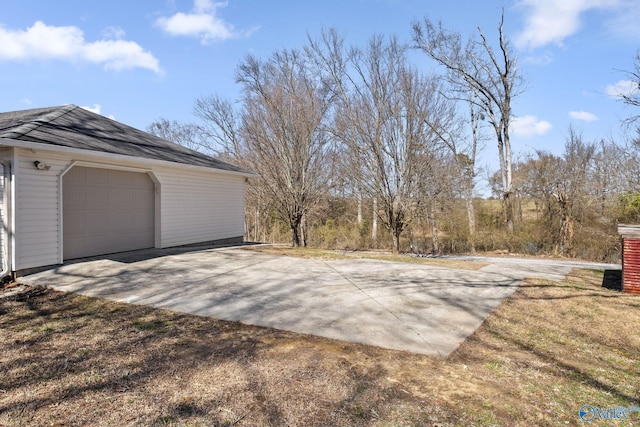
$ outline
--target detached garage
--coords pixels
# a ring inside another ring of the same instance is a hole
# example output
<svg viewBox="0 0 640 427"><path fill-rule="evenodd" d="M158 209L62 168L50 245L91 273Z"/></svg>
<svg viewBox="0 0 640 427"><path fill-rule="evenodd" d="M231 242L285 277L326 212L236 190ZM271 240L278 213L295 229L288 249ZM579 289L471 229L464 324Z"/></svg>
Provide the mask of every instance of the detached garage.
<svg viewBox="0 0 640 427"><path fill-rule="evenodd" d="M0 215L2 222L0 241L2 260L2 274L19 273L61 263L66 260L132 250L218 242L241 242L244 234L244 187L246 179L255 175L239 168L72 105L57 107L0 113L0 164L2 168Z"/></svg>

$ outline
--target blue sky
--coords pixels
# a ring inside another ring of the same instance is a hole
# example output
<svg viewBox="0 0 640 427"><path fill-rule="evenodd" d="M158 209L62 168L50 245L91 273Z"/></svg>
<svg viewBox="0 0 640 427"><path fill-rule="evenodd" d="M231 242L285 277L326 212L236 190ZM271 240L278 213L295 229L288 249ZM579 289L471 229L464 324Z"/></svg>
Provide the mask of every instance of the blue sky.
<svg viewBox="0 0 640 427"><path fill-rule="evenodd" d="M191 122L194 99L217 93L234 99L239 93L233 77L237 65L248 52L265 58L277 49L301 47L309 35L318 36L322 28L334 27L346 36L348 44L361 44L374 34L393 34L408 42L412 21L426 16L468 37L479 27L495 41L501 12L505 10L505 32L518 55L519 66L526 81L525 90L514 102L513 150L519 157L540 148L560 154L570 124L589 140L605 138L624 139L621 120L638 112L617 101L614 95L631 89L624 70L631 70L640 44L640 3L636 0L451 0L446 2L426 0L229 0L223 3L210 0L164 0L152 1L0 0L0 112L75 103L142 130L159 117ZM432 66L424 55L416 53L412 60L428 72ZM489 158L496 150L490 140L485 149Z"/></svg>

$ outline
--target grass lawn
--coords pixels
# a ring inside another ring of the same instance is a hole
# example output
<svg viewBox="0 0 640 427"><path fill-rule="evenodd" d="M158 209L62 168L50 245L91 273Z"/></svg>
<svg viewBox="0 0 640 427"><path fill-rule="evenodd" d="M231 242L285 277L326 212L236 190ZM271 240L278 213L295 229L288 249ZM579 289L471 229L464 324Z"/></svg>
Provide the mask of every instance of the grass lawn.
<svg viewBox="0 0 640 427"><path fill-rule="evenodd" d="M599 407L640 406L640 298L601 288L603 272L576 269L563 283L529 279L487 319L485 323L447 360L138 306L117 303L38 288L0 302L0 426L150 425L219 426L348 426L473 426L640 425L640 413L630 413L625 421L582 423L578 413L583 404Z"/></svg>

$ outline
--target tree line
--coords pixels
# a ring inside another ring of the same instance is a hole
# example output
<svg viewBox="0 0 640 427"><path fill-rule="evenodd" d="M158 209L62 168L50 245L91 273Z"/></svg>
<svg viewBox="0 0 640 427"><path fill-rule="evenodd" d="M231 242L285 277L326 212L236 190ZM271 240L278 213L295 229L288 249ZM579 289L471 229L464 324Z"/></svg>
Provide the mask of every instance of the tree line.
<svg viewBox="0 0 640 427"><path fill-rule="evenodd" d="M150 133L213 155L257 173L261 177L250 180L247 190L246 239L258 241L290 241L292 245L358 249L387 248L394 252L407 251L435 253L498 250L610 259L616 254L615 225L620 221L638 221L640 213L640 188L638 178L640 138L620 144L613 141L587 142L579 132L569 128L564 153L560 156L540 151L524 159L513 159L509 132L512 100L522 93L522 77L515 54L503 32L503 16L493 41L480 29L467 40L426 18L412 23L412 41L404 43L394 36L373 35L364 46L347 46L343 37L334 29L326 30L299 49L281 49L262 59L249 53L238 65L234 77L242 92L237 101L214 95L197 98L193 107L197 122L182 123L162 118L148 126ZM497 153L499 171L482 171L477 164L478 151L491 141L489 152ZM429 73L413 65L408 56L418 51L437 66L438 73ZM476 198L476 186L484 173L495 196L489 199ZM629 94L623 101L638 107L638 96ZM629 74L638 80L638 70Z"/></svg>

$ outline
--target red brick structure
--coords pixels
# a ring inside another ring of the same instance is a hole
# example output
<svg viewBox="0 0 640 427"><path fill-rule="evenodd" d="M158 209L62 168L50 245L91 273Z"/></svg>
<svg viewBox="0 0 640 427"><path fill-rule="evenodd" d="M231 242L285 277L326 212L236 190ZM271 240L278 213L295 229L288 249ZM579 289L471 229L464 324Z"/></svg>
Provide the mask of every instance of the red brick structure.
<svg viewBox="0 0 640 427"><path fill-rule="evenodd" d="M622 240L622 289L624 293L640 294L640 225L630 225L620 224L618 227L618 232L621 236Z"/></svg>

